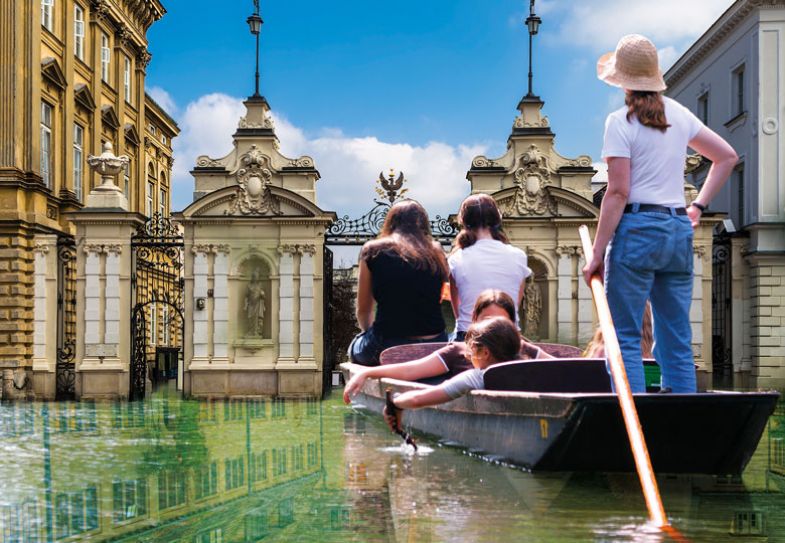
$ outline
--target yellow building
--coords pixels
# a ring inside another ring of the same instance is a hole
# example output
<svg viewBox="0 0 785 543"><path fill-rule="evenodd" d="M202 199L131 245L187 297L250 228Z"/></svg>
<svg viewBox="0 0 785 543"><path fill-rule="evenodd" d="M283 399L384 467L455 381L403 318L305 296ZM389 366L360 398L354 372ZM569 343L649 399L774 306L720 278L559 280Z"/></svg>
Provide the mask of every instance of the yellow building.
<svg viewBox="0 0 785 543"><path fill-rule="evenodd" d="M101 154L102 142L111 142L117 155L126 155L131 159L125 176L117 181L128 197L129 211L147 215L170 212L172 156L171 140L180 131L173 119L145 93L145 71L152 55L147 51L146 31L167 12L159 0L3 0L0 4L0 110L0 367L29 367L34 357L34 264L36 252L59 251L61 265L72 261L73 253L68 243L74 232L67 213L80 210L89 191L101 181L87 166L87 156ZM70 342L68 285L58 285L58 348L67 359ZM67 278L69 274L60 272L58 278Z"/></svg>

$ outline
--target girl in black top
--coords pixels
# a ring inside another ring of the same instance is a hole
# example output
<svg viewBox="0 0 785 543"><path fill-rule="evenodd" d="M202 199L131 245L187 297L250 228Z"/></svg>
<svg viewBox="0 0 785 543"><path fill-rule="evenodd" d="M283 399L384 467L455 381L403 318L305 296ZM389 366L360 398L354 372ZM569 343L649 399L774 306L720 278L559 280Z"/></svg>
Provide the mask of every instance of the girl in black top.
<svg viewBox="0 0 785 543"><path fill-rule="evenodd" d="M409 343L446 341L445 325L441 311L441 288L448 276L446 259L440 246L432 239L428 215L424 208L414 200L404 200L396 203L390 208L378 238L365 244L360 255L357 300L357 320L362 331L349 345L349 354L353 362L370 366L379 364L378 356L384 348ZM372 309L376 304L375 317Z"/></svg>

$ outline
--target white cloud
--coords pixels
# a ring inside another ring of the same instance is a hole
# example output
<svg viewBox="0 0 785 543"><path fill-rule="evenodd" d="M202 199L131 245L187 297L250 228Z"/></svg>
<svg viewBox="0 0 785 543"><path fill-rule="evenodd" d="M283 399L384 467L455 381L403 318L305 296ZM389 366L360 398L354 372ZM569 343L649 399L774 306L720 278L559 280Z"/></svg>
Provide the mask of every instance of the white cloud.
<svg viewBox="0 0 785 543"><path fill-rule="evenodd" d="M658 50L659 63L661 68L663 72L667 71L678 59L684 51L677 50L674 46L668 46Z"/></svg>
<svg viewBox="0 0 785 543"><path fill-rule="evenodd" d="M160 87L153 86L146 89L146 92L170 115L175 115L177 112L177 107L175 101L167 91Z"/></svg>
<svg viewBox="0 0 785 543"><path fill-rule="evenodd" d="M607 163L604 161L601 161L592 163L592 167L598 172L592 177L592 183L606 183L608 179L607 170Z"/></svg>
<svg viewBox="0 0 785 543"><path fill-rule="evenodd" d="M469 194L469 184L465 176L474 156L488 152L489 145L481 144L452 146L441 142L430 142L424 145L386 142L374 137L350 137L334 127L321 128L313 138L293 124L284 116L274 112L273 116L283 155L295 157L305 154L313 157L322 177L317 183L317 196L320 207L356 217L368 210L373 204L375 181L382 170L386 175L389 168L404 172L408 182L409 196L422 202L432 215L455 212L462 198ZM179 120L181 135L174 140L175 157L173 207L181 209L190 203L193 189L193 179L189 172L194 166L196 157L203 154L216 158L224 156L231 150L232 139L239 117L246 114L241 99L221 94L209 94L201 97L188 105Z"/></svg>
<svg viewBox="0 0 785 543"><path fill-rule="evenodd" d="M622 35L634 33L646 35L660 47L679 46L679 52L683 51L682 47L705 31L733 2L732 0L661 0L654 2L647 0L593 0L589 2L577 2L573 0L559 0L565 12L564 18L560 21L556 37L558 41L591 48L596 52L612 50Z"/></svg>

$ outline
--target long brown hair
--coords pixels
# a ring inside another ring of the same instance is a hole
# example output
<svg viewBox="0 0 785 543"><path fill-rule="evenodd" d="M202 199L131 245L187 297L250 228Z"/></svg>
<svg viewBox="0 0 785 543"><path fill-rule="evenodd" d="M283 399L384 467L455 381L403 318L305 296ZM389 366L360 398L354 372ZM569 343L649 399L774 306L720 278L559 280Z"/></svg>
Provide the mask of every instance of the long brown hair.
<svg viewBox="0 0 785 543"><path fill-rule="evenodd" d="M647 359L654 358L653 353L654 340L653 335L653 320L651 306L650 302L647 302L644 313L641 334L641 346L642 358ZM598 327L594 335L587 345L582 355L583 357L596 358L600 348L604 351L605 347L604 338L600 327Z"/></svg>
<svg viewBox="0 0 785 543"><path fill-rule="evenodd" d="M489 195L481 193L468 196L462 203L458 215L458 222L461 227L461 231L456 237L454 243L454 250L468 248L477 241L476 229L485 227L489 229L493 238L504 243L510 243L502 228L502 217L494 199Z"/></svg>
<svg viewBox="0 0 785 543"><path fill-rule="evenodd" d="M476 322L480 314L484 310L490 306L496 305L503 309L508 314L511 321L515 323L516 313L515 303L512 298L506 293L497 289L486 289L481 292L476 299L472 315L472 322Z"/></svg>
<svg viewBox="0 0 785 543"><path fill-rule="evenodd" d="M377 239L369 242L364 245L359 258L366 261L384 251L393 251L405 261L411 264L418 269L426 269L439 276L446 281L449 273L446 266L443 252L435 246L431 234L429 217L423 206L414 200L407 199L396 202L389 210Z"/></svg>
<svg viewBox="0 0 785 543"><path fill-rule="evenodd" d="M481 345L487 348L496 362L503 362L518 359L521 345L519 331L513 322L503 317L498 316L474 323L468 328L465 340L467 345Z"/></svg>
<svg viewBox="0 0 785 543"><path fill-rule="evenodd" d="M664 133L671 125L667 123L665 112L664 102L659 92L645 91L633 91L631 90L626 92L625 103L628 107L628 111L626 117L629 122L634 114L640 123L645 126L659 130Z"/></svg>

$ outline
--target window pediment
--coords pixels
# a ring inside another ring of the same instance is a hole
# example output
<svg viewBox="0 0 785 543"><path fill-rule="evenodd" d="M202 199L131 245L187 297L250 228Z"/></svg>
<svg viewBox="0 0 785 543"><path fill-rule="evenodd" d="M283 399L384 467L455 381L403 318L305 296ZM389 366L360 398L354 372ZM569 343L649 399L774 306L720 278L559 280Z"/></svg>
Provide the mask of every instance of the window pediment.
<svg viewBox="0 0 785 543"><path fill-rule="evenodd" d="M95 111L96 107L95 101L89 87L85 84L80 83L74 86L74 98L76 103L91 113Z"/></svg>
<svg viewBox="0 0 785 543"><path fill-rule="evenodd" d="M67 82L63 72L56 59L52 57L46 57L41 61L42 71L42 75L52 84L62 90L66 89Z"/></svg>
<svg viewBox="0 0 785 543"><path fill-rule="evenodd" d="M101 109L102 121L108 126L116 130L120 127L120 122L115 111L113 106L109 105L104 105Z"/></svg>

